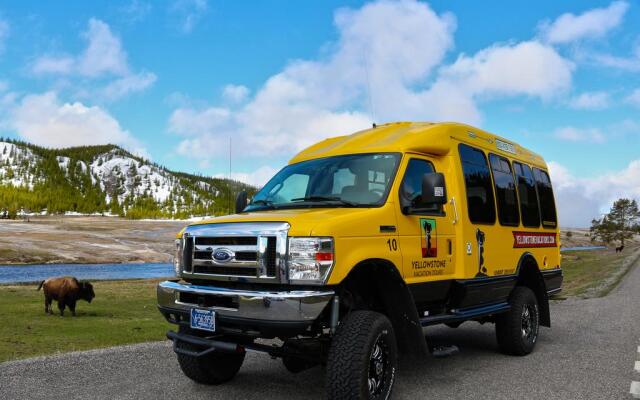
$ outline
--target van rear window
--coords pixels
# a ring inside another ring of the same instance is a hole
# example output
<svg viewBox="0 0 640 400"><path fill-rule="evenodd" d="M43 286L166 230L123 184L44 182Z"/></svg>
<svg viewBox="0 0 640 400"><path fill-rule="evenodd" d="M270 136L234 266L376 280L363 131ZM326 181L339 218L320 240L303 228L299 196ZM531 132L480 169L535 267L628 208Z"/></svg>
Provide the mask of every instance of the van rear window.
<svg viewBox="0 0 640 400"><path fill-rule="evenodd" d="M520 220L519 215L517 199L515 182L509 161L505 158L494 154L490 154L489 158L493 174L498 210L498 218L501 225L518 226Z"/></svg>
<svg viewBox="0 0 640 400"><path fill-rule="evenodd" d="M540 217L538 201L535 183L531 169L528 165L517 162L513 162L513 167L517 179L518 195L523 226L526 227L536 228L540 226Z"/></svg>
<svg viewBox="0 0 640 400"><path fill-rule="evenodd" d="M542 226L550 228L555 228L557 225L557 218L553 192L550 180L548 174L544 171L533 167L534 177L538 192L542 221Z"/></svg>
<svg viewBox="0 0 640 400"><path fill-rule="evenodd" d="M468 211L471 222L485 224L491 224L495 223L496 214L495 209L493 187L490 172L485 154L480 150L464 144L459 144L459 150L465 181Z"/></svg>

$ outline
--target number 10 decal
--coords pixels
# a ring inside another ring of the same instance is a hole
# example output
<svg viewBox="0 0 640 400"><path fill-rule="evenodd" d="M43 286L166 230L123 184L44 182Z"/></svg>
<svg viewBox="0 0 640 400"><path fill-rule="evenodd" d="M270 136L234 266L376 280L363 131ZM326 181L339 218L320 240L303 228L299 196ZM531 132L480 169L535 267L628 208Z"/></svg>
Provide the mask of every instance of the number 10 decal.
<svg viewBox="0 0 640 400"><path fill-rule="evenodd" d="M390 251L397 251L397 243L396 239L389 239L387 240L387 244L388 246Z"/></svg>

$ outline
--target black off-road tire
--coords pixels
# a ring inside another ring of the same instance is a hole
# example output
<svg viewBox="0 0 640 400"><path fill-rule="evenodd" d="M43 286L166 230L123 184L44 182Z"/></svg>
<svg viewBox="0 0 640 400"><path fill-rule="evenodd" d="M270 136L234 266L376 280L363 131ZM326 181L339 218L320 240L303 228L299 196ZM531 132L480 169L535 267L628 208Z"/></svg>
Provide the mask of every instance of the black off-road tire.
<svg viewBox="0 0 640 400"><path fill-rule="evenodd" d="M338 327L337 331L332 340L327 361L326 387L329 399L386 399L390 396L394 381L397 368L397 346L394 331L388 318L382 314L370 311L354 311L347 315ZM379 383L373 393L370 392L370 378Z"/></svg>
<svg viewBox="0 0 640 400"><path fill-rule="evenodd" d="M229 381L235 377L243 363L245 357L245 353L218 353L214 352L202 357L194 357L177 353L179 365L185 376L198 383L210 385L218 385ZM177 347L183 349L193 351L200 351L203 349L188 343L182 342L178 342ZM186 333L193 334L194 332L180 326L180 333Z"/></svg>
<svg viewBox="0 0 640 400"><path fill-rule="evenodd" d="M539 332L539 321L540 315L537 299L533 291L527 287L521 286L517 286L512 292L509 299L511 310L496 317L496 335L498 344L501 351L506 354L518 356L523 356L532 352L536 344ZM524 319L529 319L528 324ZM528 312L530 317L526 317Z"/></svg>

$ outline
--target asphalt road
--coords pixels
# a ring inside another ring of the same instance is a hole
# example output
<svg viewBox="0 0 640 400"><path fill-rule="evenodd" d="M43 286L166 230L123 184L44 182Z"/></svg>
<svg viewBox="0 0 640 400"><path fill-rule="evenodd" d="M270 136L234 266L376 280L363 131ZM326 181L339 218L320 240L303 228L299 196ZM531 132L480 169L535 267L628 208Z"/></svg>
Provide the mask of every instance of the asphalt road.
<svg viewBox="0 0 640 400"><path fill-rule="evenodd" d="M640 372L634 371L634 364L640 357L640 269L636 266L617 289L605 298L584 300L576 299L552 303L552 329L543 328L535 352L526 357L510 357L498 353L492 325L469 322L456 329L438 327L428 330L428 336L438 343L451 343L460 346L461 354L445 359L427 359L416 362L402 362L392 398L398 399L478 399L630 399L630 381L640 381ZM258 354L249 354L240 372L232 382L216 388L194 384L182 375L168 342L145 344L31 359L0 364L0 399L148 399L171 398L210 399L323 399L324 370L316 368L295 375L287 372L280 361Z"/></svg>

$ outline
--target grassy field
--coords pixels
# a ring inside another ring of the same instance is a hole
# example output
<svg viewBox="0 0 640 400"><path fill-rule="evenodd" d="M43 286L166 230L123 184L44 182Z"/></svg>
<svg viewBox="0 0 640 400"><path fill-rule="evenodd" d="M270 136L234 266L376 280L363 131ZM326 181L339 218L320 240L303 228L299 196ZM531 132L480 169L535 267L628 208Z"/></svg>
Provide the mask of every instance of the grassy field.
<svg viewBox="0 0 640 400"><path fill-rule="evenodd" d="M96 296L91 304L79 300L77 307L77 316L73 318L67 309L64 317L57 315L57 302L53 304L55 315L45 315L44 309L43 291L36 291L36 285L0 286L0 362L40 355L158 340L162 340L169 326L156 308L155 280L131 280L127 281L103 281L93 282Z"/></svg>
<svg viewBox="0 0 640 400"><path fill-rule="evenodd" d="M638 257L639 246L635 243L626 246L624 252L617 254L613 248L599 251L579 251L563 253L562 266L564 277L563 290L557 298L565 298L569 296L598 297L606 295L623 278L628 266Z"/></svg>

